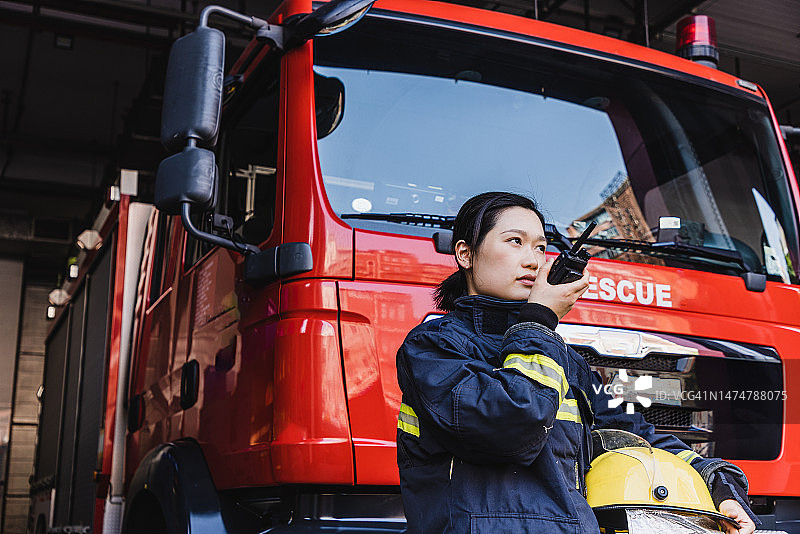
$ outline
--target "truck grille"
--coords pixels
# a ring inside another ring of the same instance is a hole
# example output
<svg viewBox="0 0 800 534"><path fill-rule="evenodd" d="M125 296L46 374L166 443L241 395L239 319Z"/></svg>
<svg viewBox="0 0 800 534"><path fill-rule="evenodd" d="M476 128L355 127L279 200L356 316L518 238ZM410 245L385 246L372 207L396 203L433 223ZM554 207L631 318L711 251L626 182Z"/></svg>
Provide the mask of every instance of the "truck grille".
<svg viewBox="0 0 800 534"><path fill-rule="evenodd" d="M620 369L631 371L631 376L651 375L670 383L663 383L673 394L680 393L680 398L673 398L668 402L654 398L647 409L634 402L634 408L661 432L671 433L688 443L703 444L706 454L737 460L773 460L779 455L782 440L784 401L780 398L758 400L716 395L721 392L756 391L783 391L783 366L777 351L771 347L712 339L672 335L670 340L701 348L698 354L692 355L676 353L654 352L639 358L627 358L601 354L592 346L575 343L571 345L600 376L606 385L618 375ZM577 332L585 338L590 337L593 332ZM691 365L678 365L687 358L691 360ZM751 439L758 434L759 439Z"/></svg>
<svg viewBox="0 0 800 534"><path fill-rule="evenodd" d="M667 372L678 372L677 363L681 356L658 354L650 354L640 359L622 358L615 358L598 355L592 348L576 346L578 347L573 347L587 362L591 366L611 368L643 370Z"/></svg>
<svg viewBox="0 0 800 534"><path fill-rule="evenodd" d="M692 414L694 410L686 408L657 406L652 406L648 408L637 409L643 416L646 421L656 426L661 426L682 427L687 428L692 425Z"/></svg>

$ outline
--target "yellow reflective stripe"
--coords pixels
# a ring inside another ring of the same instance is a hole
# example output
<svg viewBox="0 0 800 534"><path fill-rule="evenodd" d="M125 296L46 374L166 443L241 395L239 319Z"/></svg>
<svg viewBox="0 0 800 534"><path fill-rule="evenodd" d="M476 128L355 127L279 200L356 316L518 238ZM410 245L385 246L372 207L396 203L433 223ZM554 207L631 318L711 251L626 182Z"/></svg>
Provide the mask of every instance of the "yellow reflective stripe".
<svg viewBox="0 0 800 534"><path fill-rule="evenodd" d="M527 369L524 365L517 362L512 362L504 365L505 368L514 369L518 370L528 377L543 385L556 390L559 395L559 401L563 399L562 389L560 386L559 382L552 378L537 371L531 369Z"/></svg>
<svg viewBox="0 0 800 534"><path fill-rule="evenodd" d="M398 419L398 429L410 434L415 435L413 436L419 437L420 433L419 432L419 428L403 421L400 419Z"/></svg>
<svg viewBox="0 0 800 534"><path fill-rule="evenodd" d="M416 414L414 410L409 406L403 403L401 403L400 409L400 413L402 413L406 414L415 419L418 419Z"/></svg>
<svg viewBox="0 0 800 534"><path fill-rule="evenodd" d="M677 456L688 463L690 463L697 458L701 458L701 456L691 450L685 450L678 453Z"/></svg>
<svg viewBox="0 0 800 534"><path fill-rule="evenodd" d="M560 420L571 421L575 423L581 423L581 419L576 399L572 399L566 398L562 403L556 415L556 419Z"/></svg>
<svg viewBox="0 0 800 534"><path fill-rule="evenodd" d="M693 460L697 458L701 458L700 455L691 450L685 450L676 454L679 458L690 464Z"/></svg>
<svg viewBox="0 0 800 534"><path fill-rule="evenodd" d="M506 358L504 364L504 368L513 368L523 373L523 374L545 386L555 389L559 394L559 406L564 399L569 389L568 383L563 368L551 358L541 354L534 354L530 355L522 354L509 354Z"/></svg>
<svg viewBox="0 0 800 534"><path fill-rule="evenodd" d="M401 404L398 416L398 429L418 437L420 436L419 421L417 416L412 407L405 404Z"/></svg>

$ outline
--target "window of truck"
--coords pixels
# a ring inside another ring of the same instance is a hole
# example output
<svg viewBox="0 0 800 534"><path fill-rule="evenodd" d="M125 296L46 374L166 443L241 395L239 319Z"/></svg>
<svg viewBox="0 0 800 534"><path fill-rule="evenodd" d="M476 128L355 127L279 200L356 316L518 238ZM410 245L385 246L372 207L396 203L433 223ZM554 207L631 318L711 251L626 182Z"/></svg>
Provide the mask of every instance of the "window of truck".
<svg viewBox="0 0 800 534"><path fill-rule="evenodd" d="M503 38L408 22L387 21L372 16L347 32L314 41L316 92L325 109L317 109L319 158L327 195L334 210L350 225L385 232L428 235L439 229L381 220L379 214L408 213L453 216L468 197L489 190L505 190L533 196L560 233L577 237L592 220L599 223L597 238L633 242L672 242L713 251L732 251L736 261L683 251L645 250L605 242L590 252L605 258L736 274L746 271L764 273L772 280L797 284L798 232L786 174L766 103L755 95L677 73L542 45L523 38ZM376 214L369 220L351 218L352 214Z"/></svg>
<svg viewBox="0 0 800 534"><path fill-rule="evenodd" d="M241 243L262 244L271 235L275 220L280 79L278 57L268 57L253 74L250 82L240 89L236 86L229 89L229 95L221 125L219 142L216 149L220 180L215 213L226 217L215 222L210 212L202 218L198 216L195 225ZM188 269L208 253L212 246L187 235L187 243L184 254L184 265Z"/></svg>
<svg viewBox="0 0 800 534"><path fill-rule="evenodd" d="M160 211L155 222L156 228L156 241L153 253L154 257L152 268L150 283L150 294L148 302L148 306L152 306L166 290L171 284L168 269L170 260L169 253L170 249L169 240L172 235L173 218Z"/></svg>

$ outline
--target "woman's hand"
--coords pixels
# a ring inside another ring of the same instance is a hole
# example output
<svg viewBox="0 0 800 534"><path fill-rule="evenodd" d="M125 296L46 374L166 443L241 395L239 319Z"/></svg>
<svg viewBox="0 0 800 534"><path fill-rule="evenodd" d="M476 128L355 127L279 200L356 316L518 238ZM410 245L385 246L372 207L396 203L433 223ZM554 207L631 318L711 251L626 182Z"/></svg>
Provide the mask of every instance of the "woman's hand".
<svg viewBox="0 0 800 534"><path fill-rule="evenodd" d="M752 534L755 529L755 525L752 520L739 503L733 499L728 499L721 502L719 506L720 513L738 522L740 526L738 530L730 525L726 525L726 534Z"/></svg>
<svg viewBox="0 0 800 534"><path fill-rule="evenodd" d="M557 315L560 322L563 317L574 305L577 300L586 290L589 284L588 280L589 276L588 271L584 270L583 278L566 284L551 285L547 282L547 278L555 259L550 259L539 269L529 295L528 302L533 303L537 303L548 307Z"/></svg>

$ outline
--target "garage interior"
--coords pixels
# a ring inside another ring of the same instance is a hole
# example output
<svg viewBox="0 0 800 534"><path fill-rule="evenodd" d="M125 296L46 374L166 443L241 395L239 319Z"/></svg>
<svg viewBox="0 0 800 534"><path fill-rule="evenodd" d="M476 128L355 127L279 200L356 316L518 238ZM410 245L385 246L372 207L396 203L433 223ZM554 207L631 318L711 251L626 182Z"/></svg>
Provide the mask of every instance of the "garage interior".
<svg viewBox="0 0 800 534"><path fill-rule="evenodd" d="M156 166L166 154L159 142L161 103L166 59L172 40L191 31L206 1L189 0L0 0L0 128L0 377L0 531L10 534L26 532L29 501L29 488L39 417L38 393L42 380L49 294L69 281L69 266L80 258L77 236L90 225L124 168L138 171L138 198L151 199ZM800 128L800 2L788 0L555 0L465 0L455 3L537 19L630 41L670 53L674 52L676 22L688 14L707 14L716 20L721 69L765 88L781 125ZM266 17L279 4L273 0L215 2L243 13ZM227 60L232 61L245 46L251 33L224 21L228 31ZM800 138L787 129L787 143L796 169L800 163Z"/></svg>

